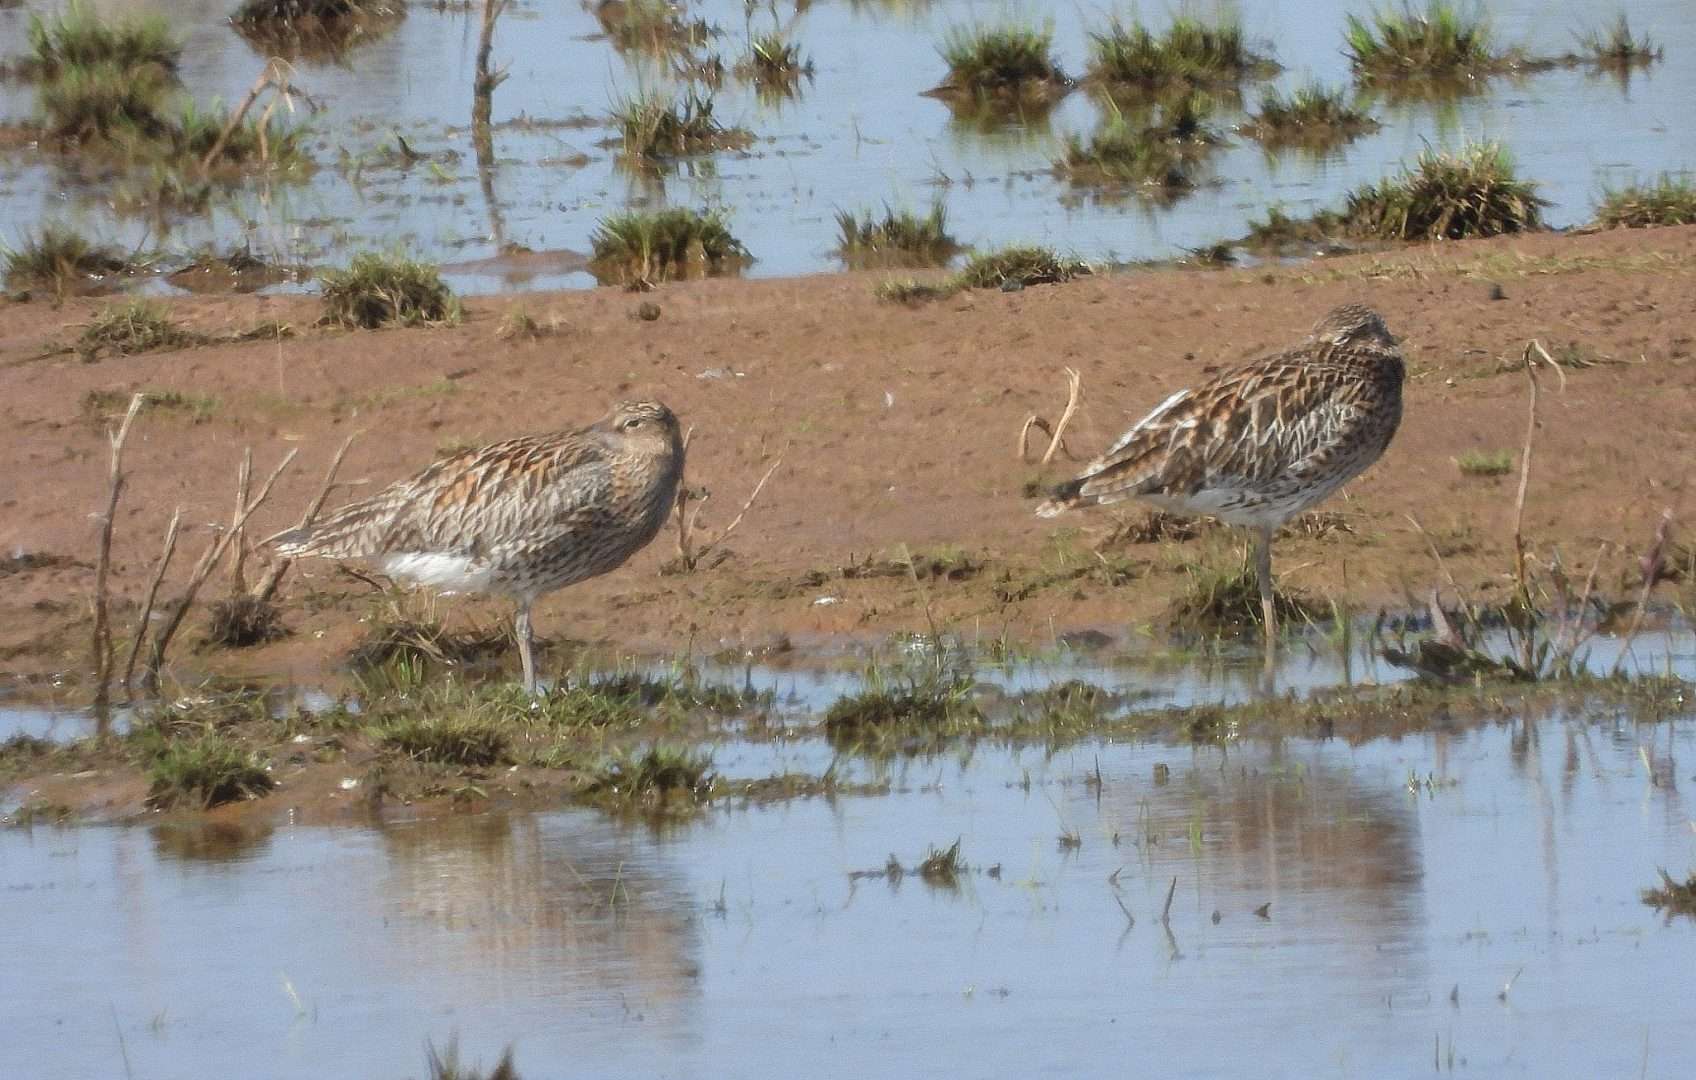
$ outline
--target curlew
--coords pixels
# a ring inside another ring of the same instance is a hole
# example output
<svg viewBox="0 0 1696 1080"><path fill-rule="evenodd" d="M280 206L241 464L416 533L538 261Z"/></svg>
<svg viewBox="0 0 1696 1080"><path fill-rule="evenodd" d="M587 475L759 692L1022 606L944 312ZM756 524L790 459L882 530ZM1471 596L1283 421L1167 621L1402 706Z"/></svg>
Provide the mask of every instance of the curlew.
<svg viewBox="0 0 1696 1080"><path fill-rule="evenodd" d="M664 404L645 401L619 403L604 417L585 428L519 438L455 453L363 500L347 505L313 526L270 537L280 555L372 559L387 574L441 590L505 596L517 602L515 629L527 691L536 690L531 608L540 596L617 568L654 538L673 508L684 465L684 446L677 418Z"/></svg>
<svg viewBox="0 0 1696 1080"><path fill-rule="evenodd" d="M1290 518L1318 504L1377 460L1389 445L1401 419L1404 366L1397 342L1376 312L1352 303L1330 311L1300 345L1224 372L1196 387L1175 393L1149 413L1073 479L1058 486L1036 512L1047 518L1073 508L1138 498L1175 513L1212 516L1228 524L1253 530L1257 578L1268 644L1275 630L1270 548L1274 532Z"/></svg>

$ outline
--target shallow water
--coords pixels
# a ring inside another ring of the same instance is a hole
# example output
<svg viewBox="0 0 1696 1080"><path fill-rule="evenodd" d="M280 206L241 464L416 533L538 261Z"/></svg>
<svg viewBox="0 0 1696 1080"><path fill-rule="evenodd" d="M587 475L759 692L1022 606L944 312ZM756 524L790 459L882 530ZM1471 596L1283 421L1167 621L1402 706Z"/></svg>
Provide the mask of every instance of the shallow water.
<svg viewBox="0 0 1696 1080"><path fill-rule="evenodd" d="M0 831L0 953L10 958L0 1006L8 1021L0 1072L21 1076L421 1076L423 1043L459 1035L466 1057L488 1063L510 1042L524 1076L1072 1075L1127 1071L1170 1076L1403 1076L1453 1070L1480 1075L1682 1077L1696 1070L1687 1024L1696 978L1696 923L1661 920L1636 897L1660 867L1696 867L1691 805L1696 724L1585 723L1556 716L1364 744L1303 740L1199 749L1124 744L1059 754L988 752L904 766L891 795L711 812L697 823L654 830L587 811L477 816L367 828L41 827ZM896 856L908 866L957 837L970 870L955 889L850 877ZM1159 915L1175 878L1168 928Z"/></svg>
<svg viewBox="0 0 1696 1080"><path fill-rule="evenodd" d="M1268 158L1253 141L1238 137L1215 157L1215 183L1166 208L1140 200L1102 201L1051 176L1048 168L1066 133L1091 131L1101 111L1086 93L1074 93L1043 122L984 134L921 93L945 74L935 46L949 26L999 17L1008 5L967 1L821 0L782 18L818 68L795 100L770 105L732 78L721 89L715 114L756 134L752 148L690 160L670 175L647 180L617 168L605 116L611 102L667 81L651 62L620 55L577 0L523 0L500 24L493 53L510 74L493 99L497 124L528 117L545 125L498 129L489 204L467 133L480 13L438 11L416 3L398 29L353 51L344 64L301 62L295 81L326 108L311 119L320 171L308 184L243 193L210 216L158 224L114 217L106 185L79 185L34 153L0 154L0 220L17 224L58 217L111 241L183 252L205 242L240 244L288 262L344 262L355 249L404 247L447 264L452 283L468 292L589 285L583 261L596 222L626 205L723 205L763 277L833 269L834 211L945 201L957 239L980 247L1036 240L1095 259L1163 258L1240 235L1272 205L1300 213L1339 204L1343 192L1392 171L1426 146L1500 137L1552 202L1547 219L1558 227L1587 221L1602 185L1696 165L1696 130L1686 105L1696 96L1696 17L1682 0L1631 0L1618 6L1665 49L1667 60L1623 81L1574 69L1494 82L1487 93L1451 105L1376 106L1384 128L1326 159ZM1235 7L1251 35L1270 43L1286 71L1273 82L1286 90L1314 77L1334 85L1349 78L1341 44L1345 13L1369 7L1354 0L1244 0ZM164 11L188 37L184 84L201 101L240 99L261 69L263 59L225 25L235 0L93 0L102 9ZM1500 40L1545 55L1570 50L1575 32L1597 26L1616 12L1576 1L1501 0L1487 5ZM731 66L773 21L764 10L749 24L741 0L698 0L687 7L724 30L712 45ZM1086 66L1088 30L1103 25L1111 4L1032 6L1053 16L1057 58L1074 75ZM425 154L455 150L457 160L402 170L375 162L398 132ZM20 52L29 13L55 4L34 0L0 12L0 50ZM36 106L31 86L0 81L0 119L28 117ZM496 258L503 239L535 249L531 256ZM1165 18L1159 5L1143 5L1151 22Z"/></svg>

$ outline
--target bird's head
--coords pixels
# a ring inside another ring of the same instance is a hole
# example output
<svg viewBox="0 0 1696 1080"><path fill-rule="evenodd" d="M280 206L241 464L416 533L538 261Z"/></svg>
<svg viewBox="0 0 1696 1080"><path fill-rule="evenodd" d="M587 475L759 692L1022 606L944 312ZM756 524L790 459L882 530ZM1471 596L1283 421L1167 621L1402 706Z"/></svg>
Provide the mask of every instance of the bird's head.
<svg viewBox="0 0 1696 1080"><path fill-rule="evenodd" d="M683 446L680 424L674 413L664 404L655 400L618 402L596 426L622 451L648 457L675 457L681 455Z"/></svg>
<svg viewBox="0 0 1696 1080"><path fill-rule="evenodd" d="M1346 304L1333 309L1315 324L1310 336L1315 342L1344 347L1376 347L1382 349L1393 349L1400 343L1388 329L1381 316L1370 308L1360 304Z"/></svg>

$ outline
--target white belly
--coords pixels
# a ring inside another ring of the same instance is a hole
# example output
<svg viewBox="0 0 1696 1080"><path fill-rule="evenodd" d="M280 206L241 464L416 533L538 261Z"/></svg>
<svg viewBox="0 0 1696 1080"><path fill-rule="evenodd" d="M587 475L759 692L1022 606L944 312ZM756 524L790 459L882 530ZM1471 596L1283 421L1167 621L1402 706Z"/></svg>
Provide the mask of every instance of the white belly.
<svg viewBox="0 0 1696 1080"><path fill-rule="evenodd" d="M384 573L448 592L489 592L494 582L494 572L486 562L463 556L440 553L403 552L385 556L382 564Z"/></svg>

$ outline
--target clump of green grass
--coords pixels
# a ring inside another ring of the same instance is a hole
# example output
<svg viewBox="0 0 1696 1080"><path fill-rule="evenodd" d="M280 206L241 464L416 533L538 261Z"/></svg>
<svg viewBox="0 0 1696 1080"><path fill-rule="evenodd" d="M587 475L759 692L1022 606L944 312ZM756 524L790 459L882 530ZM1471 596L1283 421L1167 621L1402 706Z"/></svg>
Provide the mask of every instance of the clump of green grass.
<svg viewBox="0 0 1696 1080"><path fill-rule="evenodd" d="M28 66L32 73L51 80L80 68L109 64L122 71L136 73L151 67L161 74L176 72L182 51L182 41L171 32L168 22L160 15L142 15L125 17L109 21L80 0L74 0L59 14L48 20L32 14L27 33L30 55Z"/></svg>
<svg viewBox="0 0 1696 1080"><path fill-rule="evenodd" d="M1260 625L1263 614L1257 576L1251 567L1243 565L1228 568L1193 562L1185 567L1187 582L1185 589L1168 604L1166 618L1168 625L1183 631L1208 634L1239 631ZM1318 610L1303 597L1274 586L1274 616L1280 626L1299 625L1313 620Z"/></svg>
<svg viewBox="0 0 1696 1080"><path fill-rule="evenodd" d="M162 306L140 299L134 299L122 304L103 307L77 338L76 350L85 361L93 361L103 355L125 356L198 344L203 338L184 329L170 319Z"/></svg>
<svg viewBox="0 0 1696 1080"><path fill-rule="evenodd" d="M230 17L231 26L243 39L270 55L338 55L360 43L373 41L396 26L407 17L404 0L245 0Z"/></svg>
<svg viewBox="0 0 1696 1080"><path fill-rule="evenodd" d="M889 265L932 266L945 264L961 247L948 233L944 203L938 201L923 215L907 210L896 211L885 205L881 220L872 210L861 214L840 210L836 214L839 233L837 252L844 261L858 265L873 263Z"/></svg>
<svg viewBox="0 0 1696 1080"><path fill-rule="evenodd" d="M1647 66L1660 60L1663 54L1661 48L1646 36L1638 37L1630 28L1628 16L1622 11L1606 30L1586 32L1578 38L1583 58L1598 67L1619 70Z"/></svg>
<svg viewBox="0 0 1696 1080"><path fill-rule="evenodd" d="M227 122L218 110L204 111L189 102L168 130L166 140L173 160L200 163L217 147L219 154L208 163L209 167L242 168L258 163L279 171L301 170L310 166L311 160L305 149L306 128L287 125L275 117L248 118L233 128L220 147L217 141Z"/></svg>
<svg viewBox="0 0 1696 1080"><path fill-rule="evenodd" d="M689 19L682 13L682 6L670 0L626 0L618 4L599 5L597 16L611 41L620 50L641 50L658 53L686 51L703 45L718 31L703 19Z"/></svg>
<svg viewBox="0 0 1696 1080"><path fill-rule="evenodd" d="M1605 191L1597 213L1597 224L1607 228L1639 228L1696 223L1696 186L1688 175L1663 174L1653 183L1634 182L1624 187Z"/></svg>
<svg viewBox="0 0 1696 1080"><path fill-rule="evenodd" d="M1392 240L1435 240L1493 236L1534 230L1542 227L1542 209L1548 203L1537 195L1536 182L1518 179L1510 156L1499 143L1473 144L1453 153L1431 149L1423 151L1414 167L1397 176L1356 189L1348 195L1340 223L1352 234Z"/></svg>
<svg viewBox="0 0 1696 1080"><path fill-rule="evenodd" d="M591 261L600 273L653 280L736 270L751 260L747 250L730 231L720 210L699 211L687 208L672 208L658 211L625 211L601 220L591 238Z"/></svg>
<svg viewBox="0 0 1696 1080"><path fill-rule="evenodd" d="M1060 255L1050 249L1027 245L1015 245L992 251L973 255L950 283L956 288L1005 288L1011 281L1021 286L1062 283L1093 273L1090 264L1081 260Z"/></svg>
<svg viewBox="0 0 1696 1080"><path fill-rule="evenodd" d="M619 753L598 770L588 790L604 797L613 795L621 802L636 803L682 797L693 799L705 796L710 792L714 778L710 773L712 758L710 753L696 751L689 748L656 743L637 754Z"/></svg>
<svg viewBox="0 0 1696 1080"><path fill-rule="evenodd" d="M1490 27L1476 7L1464 12L1449 0L1428 0L1422 11L1406 0L1401 7L1375 10L1368 19L1349 14L1345 32L1346 52L1358 77L1369 82L1401 78L1440 79L1495 70L1503 66L1506 59L1494 49Z"/></svg>
<svg viewBox="0 0 1696 1080"><path fill-rule="evenodd" d="M1018 104L1057 100L1071 84L1051 55L1053 25L1035 26L1010 22L1005 24L956 26L947 31L938 50L949 69L946 81L934 91L937 95L987 103Z"/></svg>
<svg viewBox="0 0 1696 1080"><path fill-rule="evenodd" d="M461 766L480 767L498 764L508 759L509 737L505 730L484 716L476 714L467 715L403 713L384 722L378 729L377 736L380 743L415 760Z"/></svg>
<svg viewBox="0 0 1696 1080"><path fill-rule="evenodd" d="M106 279L133 271L133 265L112 248L96 244L72 230L58 224L48 223L37 233L25 236L20 247L3 249L6 283L13 287L35 286L50 288L57 296L104 284Z"/></svg>
<svg viewBox="0 0 1696 1080"><path fill-rule="evenodd" d="M725 127L714 118L714 97L691 89L675 100L641 93L616 104L610 116L621 136L624 155L633 160L656 161L743 146L752 141L752 136L743 129Z"/></svg>
<svg viewBox="0 0 1696 1080"><path fill-rule="evenodd" d="M748 52L736 66L736 74L764 88L791 88L803 78L812 78L815 69L812 61L802 53L800 46L791 40L779 29L755 37L750 40Z"/></svg>
<svg viewBox="0 0 1696 1080"><path fill-rule="evenodd" d="M130 145L160 138L171 130L164 114L168 80L156 71L127 69L113 62L105 61L66 69L42 85L38 96L45 118L44 131L56 141L71 143L97 142L121 136Z"/></svg>
<svg viewBox="0 0 1696 1080"><path fill-rule="evenodd" d="M1054 171L1074 183L1139 185L1169 198L1195 188L1194 165L1201 151L1218 140L1203 128L1183 129L1187 134L1175 135L1171 129L1137 127L1116 110L1087 140L1073 133L1067 136L1060 156L1054 161Z"/></svg>
<svg viewBox="0 0 1696 1080"><path fill-rule="evenodd" d="M864 691L840 698L831 705L823 721L827 735L833 742L858 742L868 739L877 739L891 729L928 729L935 734L962 720L974 721L979 717L970 699L971 683L963 678L932 675L888 682L875 678Z"/></svg>
<svg viewBox="0 0 1696 1080"><path fill-rule="evenodd" d="M1514 463L1514 455L1508 451L1466 451L1454 460L1462 475L1477 477L1493 477L1505 475L1512 471Z"/></svg>
<svg viewBox="0 0 1696 1080"><path fill-rule="evenodd" d="M346 270L322 271L323 322L344 327L369 329L389 325L407 326L457 322L461 314L459 302L441 278L435 266L401 256L366 252L355 255Z"/></svg>
<svg viewBox="0 0 1696 1080"><path fill-rule="evenodd" d="M1272 74L1279 68L1274 62L1250 49L1240 23L1230 17L1211 22L1187 16L1176 16L1163 34L1156 34L1140 22L1126 23L1115 15L1105 32L1090 32L1090 78L1110 86L1158 89L1179 86L1231 86L1246 78Z"/></svg>
<svg viewBox="0 0 1696 1080"><path fill-rule="evenodd" d="M1258 111L1243 129L1250 136L1272 147L1293 145L1326 146L1348 141L1378 129L1381 125L1342 89L1327 89L1317 84L1307 84L1286 98L1272 87L1263 92Z"/></svg>
<svg viewBox="0 0 1696 1080"><path fill-rule="evenodd" d="M149 783L148 805L158 808L168 808L187 805L205 808L264 795L276 785L273 778L251 753L220 735L206 734L193 739L182 738L165 741L153 754L147 768Z"/></svg>
<svg viewBox="0 0 1696 1080"><path fill-rule="evenodd" d="M1643 902L1652 906L1658 911L1664 910L1669 918L1674 915L1683 915L1696 918L1696 872L1692 872L1685 882L1678 882L1663 868L1658 871L1662 882L1661 886L1643 890L1642 897Z"/></svg>
<svg viewBox="0 0 1696 1080"><path fill-rule="evenodd" d="M433 1044L427 1043L426 1049L429 1080L521 1080L513 1061L513 1049L508 1046L493 1069L486 1073L475 1067L461 1065L459 1058L458 1042L455 1038L449 1041L445 1051L439 1053Z"/></svg>
<svg viewBox="0 0 1696 1080"><path fill-rule="evenodd" d="M209 607L209 617L205 640L212 645L225 648L246 648L280 639L289 633L282 622L280 609L269 601L245 594L239 594L232 597L216 600Z"/></svg>
<svg viewBox="0 0 1696 1080"><path fill-rule="evenodd" d="M172 390L143 390L143 410L170 413L185 417L193 423L201 423L215 414L219 401L213 396ZM102 419L115 415L122 416L133 396L129 391L106 390L90 390L83 398L83 409L93 416Z"/></svg>

